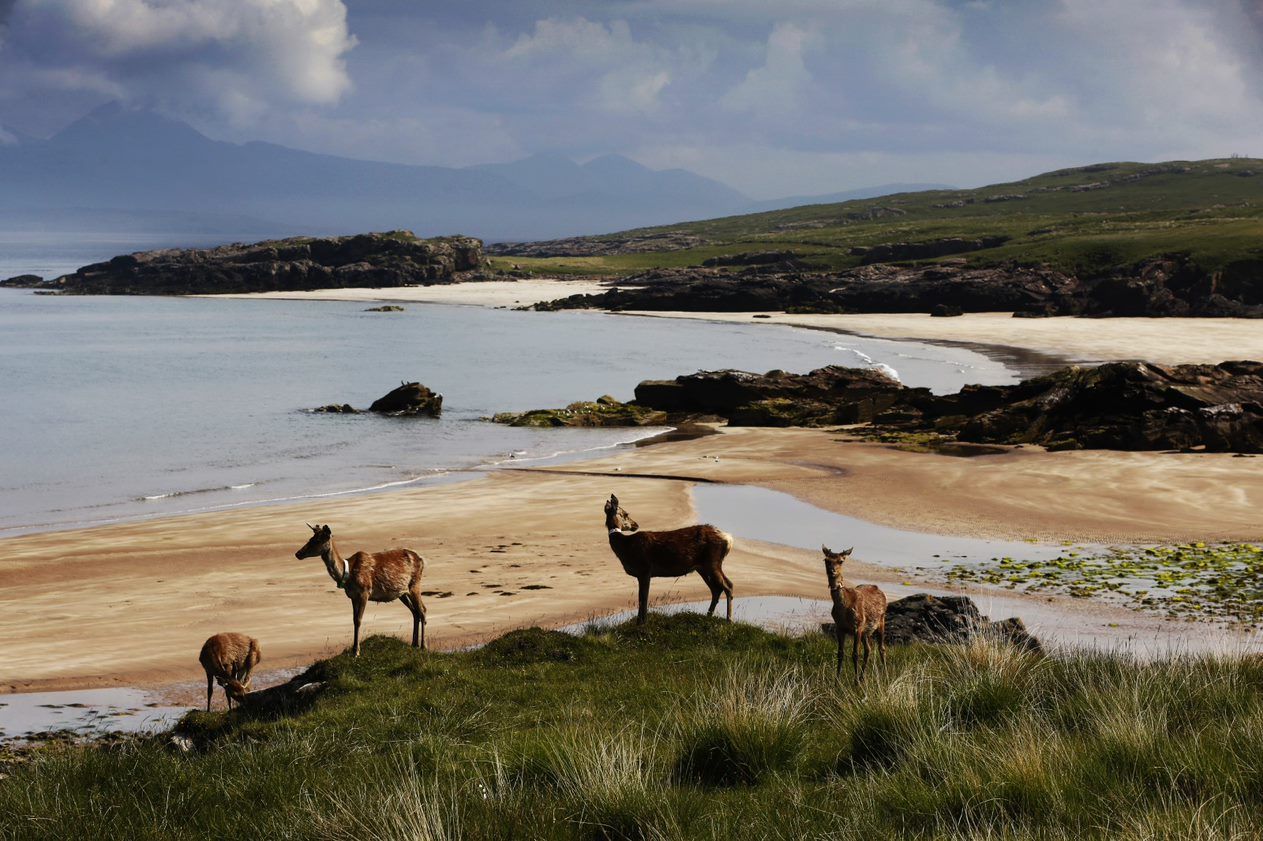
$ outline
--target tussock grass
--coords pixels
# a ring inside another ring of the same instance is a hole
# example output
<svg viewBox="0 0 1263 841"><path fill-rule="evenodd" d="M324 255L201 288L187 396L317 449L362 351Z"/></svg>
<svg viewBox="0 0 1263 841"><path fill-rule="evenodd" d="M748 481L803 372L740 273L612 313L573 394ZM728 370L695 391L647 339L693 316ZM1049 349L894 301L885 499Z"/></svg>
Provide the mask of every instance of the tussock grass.
<svg viewBox="0 0 1263 841"><path fill-rule="evenodd" d="M996 645L893 648L886 668L873 668L862 687L832 674L833 641L822 637L793 639L696 615L652 616L646 627L595 628L577 638L530 630L509 636L481 650L448 654L417 652L392 639L370 638L360 659L339 656L319 665L329 687L309 708L289 718L253 719L246 713L191 713L181 725L197 746L185 755L158 738L129 739L110 746L50 745L22 758L0 758L0 838L189 838L222 837L436 839L821 839L859 836L874 839L1246 839L1263 833L1263 664L1257 659L1182 656L1148 664L1105 653L1041 658Z"/></svg>

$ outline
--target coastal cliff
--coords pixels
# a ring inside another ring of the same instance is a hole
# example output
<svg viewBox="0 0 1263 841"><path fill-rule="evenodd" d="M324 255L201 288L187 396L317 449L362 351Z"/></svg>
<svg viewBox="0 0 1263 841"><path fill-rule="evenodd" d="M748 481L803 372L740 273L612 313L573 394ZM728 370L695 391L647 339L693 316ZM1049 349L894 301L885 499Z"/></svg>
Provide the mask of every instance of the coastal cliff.
<svg viewBox="0 0 1263 841"><path fill-rule="evenodd" d="M458 273L480 269L485 263L480 239L460 236L423 239L406 230L327 238L300 237L247 244L233 244L207 249L167 249L117 256L110 260L82 267L75 272L46 282L31 276L11 279L3 284L66 294L114 294L169 295L235 293L357 287L393 287L454 282Z"/></svg>

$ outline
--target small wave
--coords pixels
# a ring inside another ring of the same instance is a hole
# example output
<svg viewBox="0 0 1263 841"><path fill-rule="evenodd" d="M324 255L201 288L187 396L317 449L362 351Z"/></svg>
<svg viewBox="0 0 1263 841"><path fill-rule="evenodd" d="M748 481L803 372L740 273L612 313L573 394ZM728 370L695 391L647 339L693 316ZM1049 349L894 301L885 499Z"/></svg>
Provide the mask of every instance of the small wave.
<svg viewBox="0 0 1263 841"><path fill-rule="evenodd" d="M258 484L253 482L247 483L230 485L229 488L233 490L239 490L254 487Z"/></svg>
<svg viewBox="0 0 1263 841"><path fill-rule="evenodd" d="M247 483L169 492L138 497L137 501L143 502L174 498L207 494L233 490L240 490L256 486L257 483Z"/></svg>
<svg viewBox="0 0 1263 841"><path fill-rule="evenodd" d="M885 374L897 382L902 382L898 371L892 367L884 363L876 363L871 367Z"/></svg>
<svg viewBox="0 0 1263 841"><path fill-rule="evenodd" d="M891 366L885 363L877 362L870 356L862 351L852 347L841 345L835 345L833 349L853 354L866 365L885 374L898 382L902 382L899 374L897 370Z"/></svg>

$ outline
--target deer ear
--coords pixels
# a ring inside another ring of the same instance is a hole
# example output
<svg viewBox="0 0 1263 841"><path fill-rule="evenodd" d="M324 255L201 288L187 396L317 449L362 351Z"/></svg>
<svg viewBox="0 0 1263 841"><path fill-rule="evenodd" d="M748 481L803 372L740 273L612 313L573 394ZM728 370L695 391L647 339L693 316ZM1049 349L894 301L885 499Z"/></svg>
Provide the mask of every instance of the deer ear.
<svg viewBox="0 0 1263 841"><path fill-rule="evenodd" d="M320 528L319 533L326 537L331 536L331 528L327 525L325 525Z"/></svg>
<svg viewBox="0 0 1263 841"><path fill-rule="evenodd" d="M840 554L844 556L849 556L852 554L854 547L850 547Z"/></svg>
<svg viewBox="0 0 1263 841"><path fill-rule="evenodd" d="M822 550L825 555L830 555L834 554L830 550L826 545L822 544Z"/></svg>
<svg viewBox="0 0 1263 841"><path fill-rule="evenodd" d="M319 531L319 528L317 526L313 526L309 523L305 523L313 532L314 533Z"/></svg>

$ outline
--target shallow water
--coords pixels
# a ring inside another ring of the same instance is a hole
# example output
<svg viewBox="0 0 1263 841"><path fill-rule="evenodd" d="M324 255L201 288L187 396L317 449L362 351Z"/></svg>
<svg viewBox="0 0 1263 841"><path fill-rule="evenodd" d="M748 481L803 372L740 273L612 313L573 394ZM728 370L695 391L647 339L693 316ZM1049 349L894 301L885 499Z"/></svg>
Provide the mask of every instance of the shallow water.
<svg viewBox="0 0 1263 841"><path fill-rule="evenodd" d="M1143 661L1175 656L1221 655L1234 656L1263 652L1263 638L1259 634L1216 625L1166 620L1159 616L1120 609L1068 610L1063 602L1024 599L999 593L970 593L982 613L994 620L1020 616L1030 632L1054 652L1072 653L1085 651L1123 654ZM772 631L797 634L818 633L822 623L832 621L830 600L782 596L753 596L734 599L734 621L750 623ZM936 587L883 584L882 589L892 601L912 594L959 595L952 591ZM589 628L616 625L634 618L637 612L630 610L562 628L569 633L580 633ZM705 612L710 601L651 605L651 611L660 613ZM721 599L717 614L725 608Z"/></svg>
<svg viewBox="0 0 1263 841"><path fill-rule="evenodd" d="M189 708L165 705L143 690L128 688L106 688L0 695L0 741L12 739L21 740L37 734L61 732L87 737L110 733L129 733L154 732L169 729Z"/></svg>
<svg viewBox="0 0 1263 841"><path fill-rule="evenodd" d="M638 381L712 368L809 370L829 363L861 363L853 348L879 364L894 365L905 382L949 392L968 382L1011 382L1012 371L972 350L846 337L785 327L637 319L582 312L538 313L413 304L404 313L367 313L364 303L131 297L53 297L0 289L0 482L0 535L402 486L450 471L617 446L656 431L640 429L516 430L478 420L495 412L557 406L607 393L629 400ZM364 407L403 380L419 380L446 396L442 420L311 414L304 409L335 402Z"/></svg>
<svg viewBox="0 0 1263 841"><path fill-rule="evenodd" d="M758 487L716 484L695 486L692 491L699 520L713 524L737 537L819 551L822 543L837 552L854 546L854 557L863 562L897 567L932 566L939 561L981 561L1008 556L1034 560L1054 558L1067 550L1060 545L996 540L933 534L888 527L822 509L787 494Z"/></svg>

